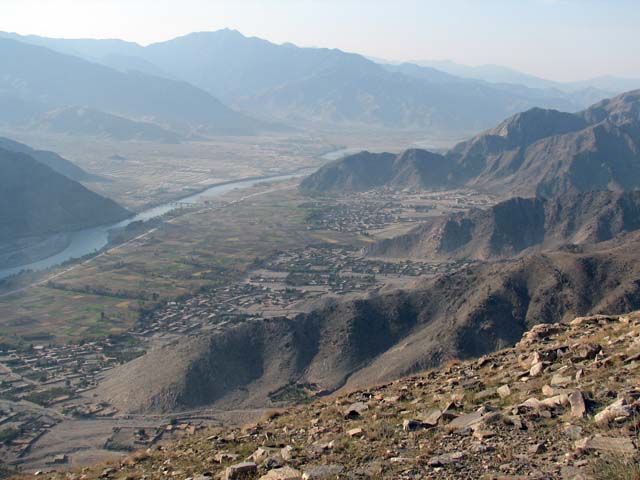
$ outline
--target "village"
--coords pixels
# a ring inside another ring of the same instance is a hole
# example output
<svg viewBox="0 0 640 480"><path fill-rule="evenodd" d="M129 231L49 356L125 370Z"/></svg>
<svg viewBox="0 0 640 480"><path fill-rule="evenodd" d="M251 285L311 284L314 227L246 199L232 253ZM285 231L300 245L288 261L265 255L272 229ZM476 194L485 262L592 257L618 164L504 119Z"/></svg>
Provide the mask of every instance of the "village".
<svg viewBox="0 0 640 480"><path fill-rule="evenodd" d="M469 191L437 192L415 192L384 189L340 198L313 199L302 206L308 211L303 228L322 238L328 232L339 232L343 241L321 240L293 249L274 251L262 258L256 258L241 278L234 278L179 300L170 300L142 314L136 325L124 333L75 343L28 344L18 348L0 348L0 457L5 462L16 465L26 461L31 465L42 465L42 458L32 452L36 443L63 422L110 420L111 424L101 448L108 451L123 452L154 444L164 439L193 434L211 421L180 421L164 418L131 420L109 404L93 396L92 392L108 371L143 354L148 350L184 337L223 330L243 321L279 317L295 318L299 314L310 312L326 299L342 300L362 298L466 266L469 262L395 261L368 257L364 248L368 243L406 231L427 217L486 205L492 202L492 197ZM63 465L70 462L68 455L55 455L45 461L47 465Z"/></svg>
<svg viewBox="0 0 640 480"><path fill-rule="evenodd" d="M310 202L306 205L311 211L307 218L309 229L322 230L329 230L352 233L375 238L388 229L393 232L406 230L429 217L473 209L486 207L496 202L495 196L468 189L426 192L421 190L382 188L363 192L355 193L333 199L323 198Z"/></svg>
<svg viewBox="0 0 640 480"><path fill-rule="evenodd" d="M386 287L394 288L421 277L427 277L469 265L469 263L429 263L406 260L401 262L388 262L364 257L361 251L354 247L325 244L282 252L276 252L271 256L255 263L255 268L250 271L244 279L231 285L200 293L182 302L170 302L141 320L140 327L134 335L165 342L174 339L176 335L186 335L205 330L221 330L227 326L252 318L294 317L299 314L307 312L316 305L315 301L324 298L352 298L376 292Z"/></svg>

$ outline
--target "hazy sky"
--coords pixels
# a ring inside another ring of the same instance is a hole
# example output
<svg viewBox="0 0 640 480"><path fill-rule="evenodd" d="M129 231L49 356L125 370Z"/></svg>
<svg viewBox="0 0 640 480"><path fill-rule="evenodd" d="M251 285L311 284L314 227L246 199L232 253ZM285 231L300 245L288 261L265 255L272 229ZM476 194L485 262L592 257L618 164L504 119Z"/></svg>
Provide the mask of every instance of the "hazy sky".
<svg viewBox="0 0 640 480"><path fill-rule="evenodd" d="M462 63L474 65L489 63L507 65L532 74L559 80L575 80L605 74L640 78L640 0L0 0L0 30L59 37L121 38L145 44L163 40L194 31L213 30L228 27L278 43L290 41L302 46L334 47L378 57L400 60L421 59L450 59Z"/></svg>

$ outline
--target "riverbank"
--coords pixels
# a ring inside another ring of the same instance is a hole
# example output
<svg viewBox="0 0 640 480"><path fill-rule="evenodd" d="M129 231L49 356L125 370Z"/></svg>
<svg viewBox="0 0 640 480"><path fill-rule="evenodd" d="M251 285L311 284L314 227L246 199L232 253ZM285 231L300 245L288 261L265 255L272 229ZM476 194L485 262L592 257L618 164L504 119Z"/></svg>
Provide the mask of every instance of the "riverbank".
<svg viewBox="0 0 640 480"><path fill-rule="evenodd" d="M204 198L215 197L236 189L248 188L264 182L270 183L276 181L289 179L304 175L308 171L314 170L305 167L290 173L271 176L261 176L218 183L184 197L173 200L146 210L115 224L105 225L75 232L67 232L69 243L64 249L51 256L29 263L6 268L0 270L0 280L27 271L43 271L61 265L71 260L82 258L101 251L109 245L109 233L115 229L121 229L134 222L146 222L152 219L160 217L185 204L195 204Z"/></svg>

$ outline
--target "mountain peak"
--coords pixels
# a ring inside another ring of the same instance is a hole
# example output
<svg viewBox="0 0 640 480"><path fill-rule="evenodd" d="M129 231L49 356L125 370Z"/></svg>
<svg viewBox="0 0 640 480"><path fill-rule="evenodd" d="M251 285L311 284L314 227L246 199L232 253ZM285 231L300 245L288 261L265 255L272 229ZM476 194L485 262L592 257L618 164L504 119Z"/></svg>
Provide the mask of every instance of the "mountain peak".
<svg viewBox="0 0 640 480"><path fill-rule="evenodd" d="M626 123L630 121L640 122L640 89L627 92L612 98L603 100L594 105L580 114L591 123L598 123L607 120L616 124Z"/></svg>
<svg viewBox="0 0 640 480"><path fill-rule="evenodd" d="M586 122L581 118L573 114L550 109L533 108L524 112L518 113L509 118L496 127L491 133L506 139L509 145L528 145L538 140L555 135L568 133L579 130L586 127Z"/></svg>

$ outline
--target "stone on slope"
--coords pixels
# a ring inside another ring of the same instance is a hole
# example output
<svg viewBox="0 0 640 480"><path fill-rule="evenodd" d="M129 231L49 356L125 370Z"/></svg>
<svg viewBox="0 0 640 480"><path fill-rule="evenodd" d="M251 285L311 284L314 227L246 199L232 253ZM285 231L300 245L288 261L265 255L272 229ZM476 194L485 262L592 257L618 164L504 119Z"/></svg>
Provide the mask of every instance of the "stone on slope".
<svg viewBox="0 0 640 480"><path fill-rule="evenodd" d="M627 418L631 415L631 411L629 407L628 407L624 398L620 398L613 403L605 408L597 414L595 415L594 419L597 424L606 424L618 419L622 419Z"/></svg>
<svg viewBox="0 0 640 480"><path fill-rule="evenodd" d="M597 435L590 438L589 437L576 441L576 448L580 450L593 450L623 455L628 454L633 454L637 453L637 450L630 438L616 437L608 437Z"/></svg>
<svg viewBox="0 0 640 480"><path fill-rule="evenodd" d="M336 478L343 473L344 469L343 465L333 464L328 465L323 465L311 467L305 470L302 477L305 480L332 480Z"/></svg>
<svg viewBox="0 0 640 480"><path fill-rule="evenodd" d="M254 473L257 471L257 467L256 463L252 462L243 462L227 467L223 475L223 480L236 480L242 478L242 476Z"/></svg>
<svg viewBox="0 0 640 480"><path fill-rule="evenodd" d="M503 399L509 397L511 394L511 390L509 386L507 385L503 385L496 389L499 396L499 397Z"/></svg>
<svg viewBox="0 0 640 480"><path fill-rule="evenodd" d="M480 412L472 412L474 413L465 414L461 415L453 420L445 426L445 430L451 432L455 431L459 431L479 425L482 421L483 414Z"/></svg>
<svg viewBox="0 0 640 480"><path fill-rule="evenodd" d="M357 402L347 407L344 411L345 418L350 419L354 419L360 417L362 413L369 409L368 405L362 402Z"/></svg>
<svg viewBox="0 0 640 480"><path fill-rule="evenodd" d="M290 467L284 467L271 470L266 474L260 477L259 480L303 480L302 473L297 470Z"/></svg>
<svg viewBox="0 0 640 480"><path fill-rule="evenodd" d="M422 423L428 426L434 426L438 425L440 419L441 419L442 415L442 411L438 409L434 409L430 411L421 419Z"/></svg>
<svg viewBox="0 0 640 480"><path fill-rule="evenodd" d="M581 392L577 390L569 395L569 401L571 408L571 417L582 418L586 413L586 407L583 396Z"/></svg>

